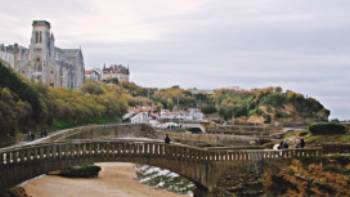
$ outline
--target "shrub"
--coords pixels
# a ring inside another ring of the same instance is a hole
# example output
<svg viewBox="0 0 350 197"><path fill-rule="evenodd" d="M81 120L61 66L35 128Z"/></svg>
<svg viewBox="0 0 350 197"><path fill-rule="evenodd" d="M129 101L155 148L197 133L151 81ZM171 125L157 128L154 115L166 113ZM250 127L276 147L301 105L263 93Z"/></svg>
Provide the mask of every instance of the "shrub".
<svg viewBox="0 0 350 197"><path fill-rule="evenodd" d="M86 166L74 166L60 171L59 175L61 176L73 178L90 178L97 177L101 169L101 167L94 165L88 165Z"/></svg>
<svg viewBox="0 0 350 197"><path fill-rule="evenodd" d="M281 107L285 104L286 100L286 97L284 95L275 93L274 94L270 94L263 97L262 98L260 101L260 104L264 104L271 105L275 107Z"/></svg>
<svg viewBox="0 0 350 197"><path fill-rule="evenodd" d="M310 132L313 134L319 134L323 135L330 134L344 134L347 132L347 128L344 126L339 124L333 123L317 123L319 124L314 124L309 127Z"/></svg>

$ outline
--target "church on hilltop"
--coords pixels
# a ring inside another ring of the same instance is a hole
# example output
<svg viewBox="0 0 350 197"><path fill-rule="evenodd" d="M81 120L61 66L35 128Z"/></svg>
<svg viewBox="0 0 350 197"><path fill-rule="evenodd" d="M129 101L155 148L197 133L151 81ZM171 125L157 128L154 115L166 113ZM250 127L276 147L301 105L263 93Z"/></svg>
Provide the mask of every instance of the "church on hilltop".
<svg viewBox="0 0 350 197"><path fill-rule="evenodd" d="M0 59L8 66L32 80L54 87L61 87L75 89L79 88L83 84L85 71L83 55L81 49L62 49L55 46L55 39L53 34L51 31L51 26L49 22L41 20L35 20L32 25L33 27L31 41L28 49L17 44L6 46L2 44L0 47Z"/></svg>

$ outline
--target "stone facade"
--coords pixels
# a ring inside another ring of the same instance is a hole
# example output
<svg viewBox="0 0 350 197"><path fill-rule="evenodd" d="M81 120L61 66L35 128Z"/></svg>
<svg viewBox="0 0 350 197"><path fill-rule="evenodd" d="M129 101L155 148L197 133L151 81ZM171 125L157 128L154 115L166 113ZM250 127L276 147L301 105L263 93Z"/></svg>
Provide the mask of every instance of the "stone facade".
<svg viewBox="0 0 350 197"><path fill-rule="evenodd" d="M129 68L126 67L122 65L116 65L114 64L109 67L104 66L102 72L102 80L106 82L111 82L116 81L120 82L125 81L129 81L129 75L130 73Z"/></svg>
<svg viewBox="0 0 350 197"><path fill-rule="evenodd" d="M7 46L0 45L0 59L5 62L8 66L32 80L54 87L60 87L76 89L82 85L84 81L84 72L85 72L83 55L81 49L62 49L55 46L55 41L53 33L51 31L51 26L49 22L45 21L33 21L33 27L31 40L29 48L23 47L16 44Z"/></svg>

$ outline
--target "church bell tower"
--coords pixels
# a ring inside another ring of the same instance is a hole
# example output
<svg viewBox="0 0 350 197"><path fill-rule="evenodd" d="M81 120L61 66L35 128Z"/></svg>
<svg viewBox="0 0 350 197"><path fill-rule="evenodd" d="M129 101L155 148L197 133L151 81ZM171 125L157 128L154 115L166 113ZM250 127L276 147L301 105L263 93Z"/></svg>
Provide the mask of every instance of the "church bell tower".
<svg viewBox="0 0 350 197"><path fill-rule="evenodd" d="M35 20L32 25L33 29L32 30L32 34L30 47L30 54L29 56L30 60L30 64L32 72L33 73L31 78L36 81L43 82L47 81L45 73L49 73L47 66L49 59L51 55L51 50L52 48L51 44L50 29L51 27L49 22L42 20Z"/></svg>

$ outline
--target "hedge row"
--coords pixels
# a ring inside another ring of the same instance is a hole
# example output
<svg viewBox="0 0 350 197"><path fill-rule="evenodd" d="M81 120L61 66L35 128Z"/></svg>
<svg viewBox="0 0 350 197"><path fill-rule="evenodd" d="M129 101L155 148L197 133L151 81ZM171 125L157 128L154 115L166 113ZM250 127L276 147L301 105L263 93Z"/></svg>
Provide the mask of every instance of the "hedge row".
<svg viewBox="0 0 350 197"><path fill-rule="evenodd" d="M347 131L347 127L344 126L339 124L333 123L318 123L310 126L309 129L312 134L319 134L323 135L332 134L345 134Z"/></svg>

